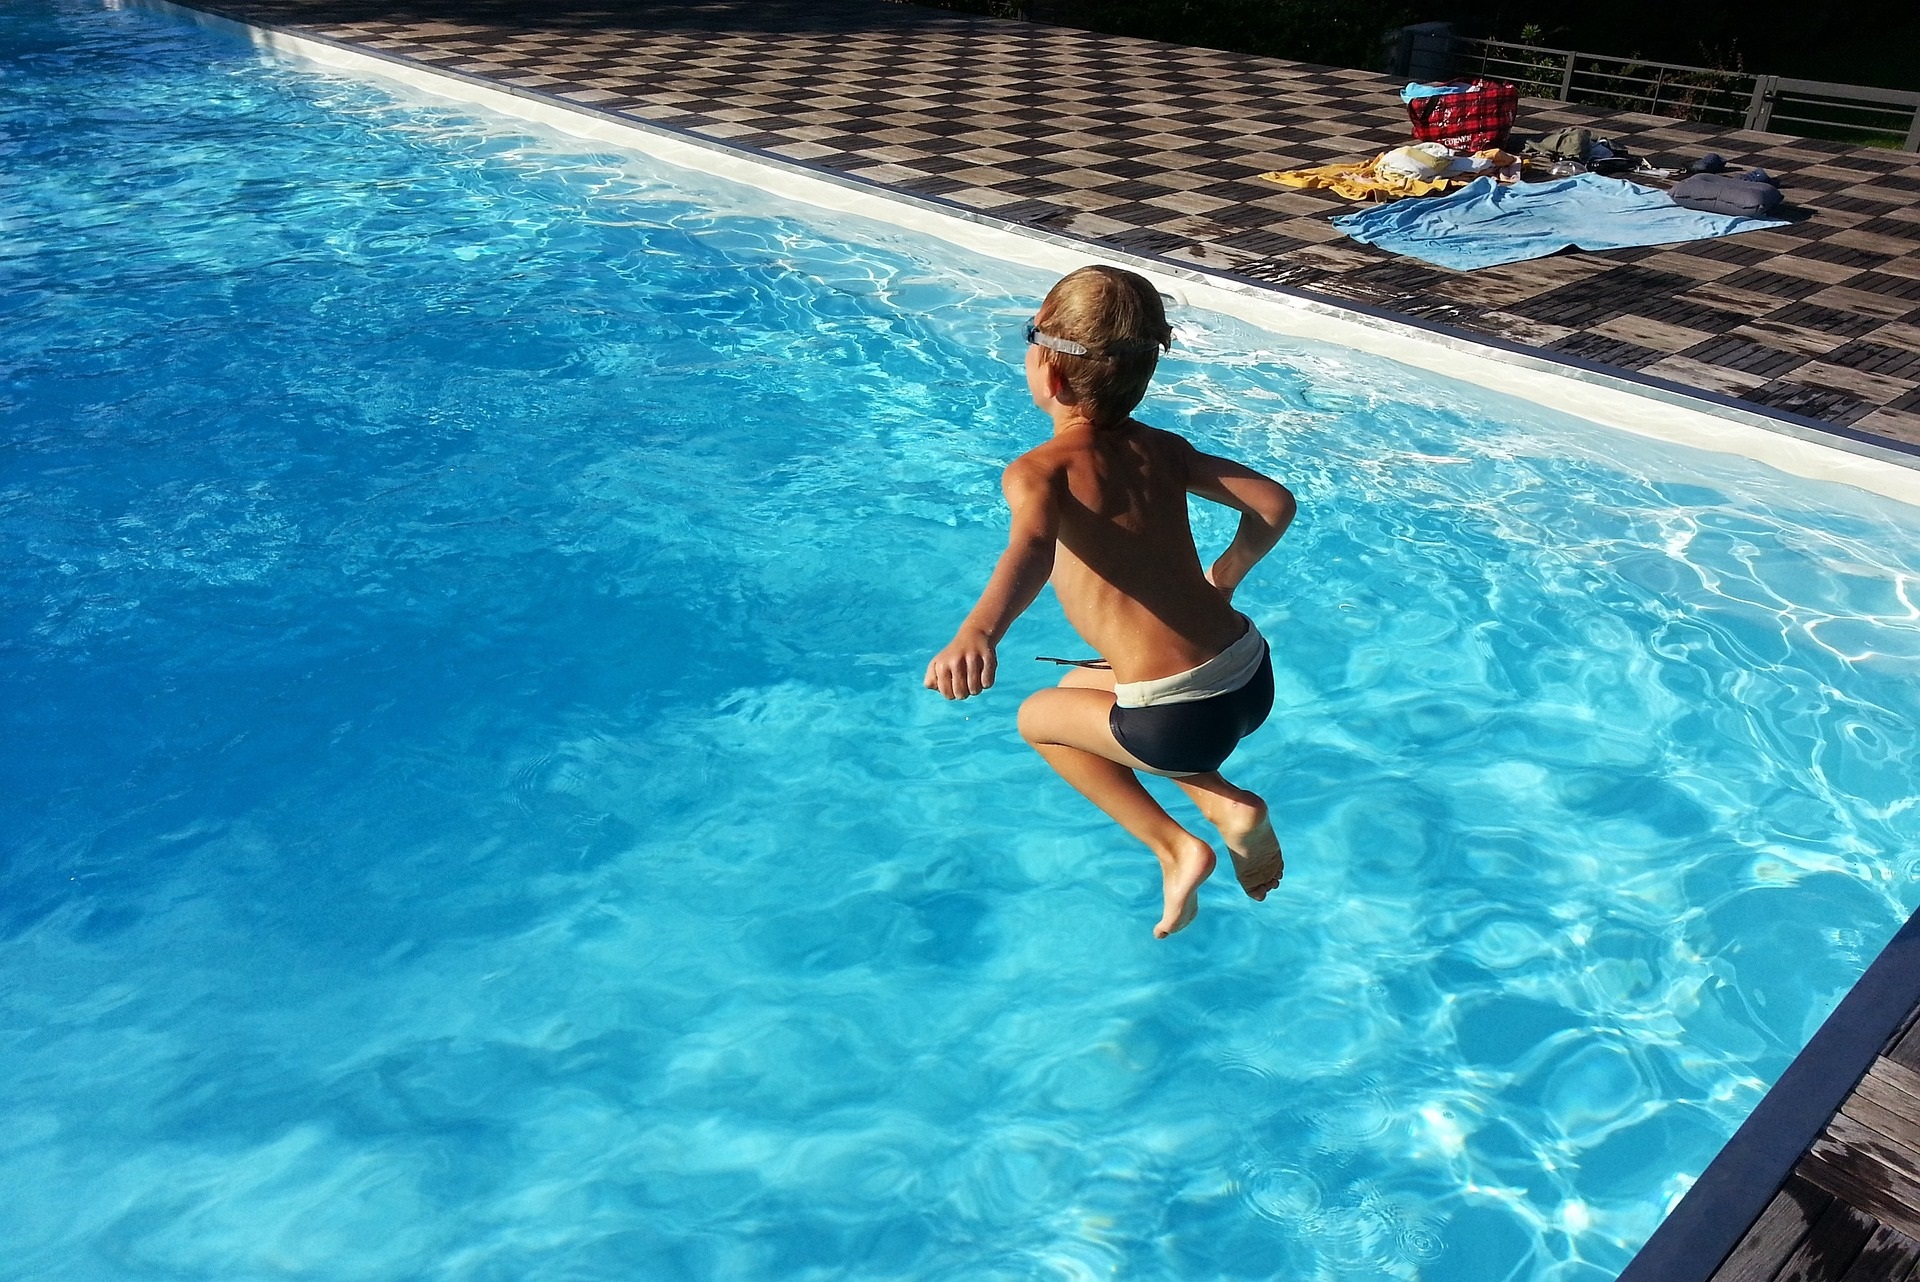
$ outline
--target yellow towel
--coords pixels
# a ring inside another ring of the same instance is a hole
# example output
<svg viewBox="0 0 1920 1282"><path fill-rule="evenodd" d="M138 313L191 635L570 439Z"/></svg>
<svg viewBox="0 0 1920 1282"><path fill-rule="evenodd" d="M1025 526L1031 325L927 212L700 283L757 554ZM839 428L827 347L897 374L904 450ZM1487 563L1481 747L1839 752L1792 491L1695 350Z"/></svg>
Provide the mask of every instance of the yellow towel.
<svg viewBox="0 0 1920 1282"><path fill-rule="evenodd" d="M1370 160L1261 174L1263 179L1295 188L1329 189L1347 199L1359 201L1386 201L1447 191L1462 184L1462 180L1439 177L1424 179L1391 170L1382 171L1377 167L1385 153Z"/></svg>

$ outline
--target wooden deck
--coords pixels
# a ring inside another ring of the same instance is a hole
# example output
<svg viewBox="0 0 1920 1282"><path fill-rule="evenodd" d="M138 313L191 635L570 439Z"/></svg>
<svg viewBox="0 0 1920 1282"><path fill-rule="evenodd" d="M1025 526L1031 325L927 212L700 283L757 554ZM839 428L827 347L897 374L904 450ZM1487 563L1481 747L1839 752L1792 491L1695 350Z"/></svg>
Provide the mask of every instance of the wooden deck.
<svg viewBox="0 0 1920 1282"><path fill-rule="evenodd" d="M1712 1278L1718 1282L1904 1282L1920 1268L1920 1030L1909 1015L1909 1027L1873 1063L1759 1218Z"/></svg>

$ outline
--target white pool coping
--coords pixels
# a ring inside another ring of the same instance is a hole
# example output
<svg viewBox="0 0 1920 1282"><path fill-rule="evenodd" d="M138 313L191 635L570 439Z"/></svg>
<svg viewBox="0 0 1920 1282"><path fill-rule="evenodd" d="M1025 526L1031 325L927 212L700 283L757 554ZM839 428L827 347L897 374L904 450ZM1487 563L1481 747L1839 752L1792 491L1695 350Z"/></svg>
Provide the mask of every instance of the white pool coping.
<svg viewBox="0 0 1920 1282"><path fill-rule="evenodd" d="M1120 254L1094 244L935 207L916 197L796 165L782 164L710 142L535 93L523 93L324 39L262 28L163 0L105 0L110 7L145 9L251 40L257 48L454 101L735 182L825 210L860 215L922 233L994 259L1061 273L1091 263L1109 263L1142 273L1180 304L1230 315L1276 334L1337 344L1513 396L1617 431L1755 460L1794 476L1843 484L1920 507L1920 458L1766 415L1501 347L1214 274Z"/></svg>

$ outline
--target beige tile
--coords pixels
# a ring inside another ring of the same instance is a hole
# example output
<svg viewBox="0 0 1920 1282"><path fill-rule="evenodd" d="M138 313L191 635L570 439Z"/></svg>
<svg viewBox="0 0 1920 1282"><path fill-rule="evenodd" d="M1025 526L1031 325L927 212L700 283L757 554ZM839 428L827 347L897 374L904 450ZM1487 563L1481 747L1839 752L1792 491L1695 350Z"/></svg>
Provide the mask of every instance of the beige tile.
<svg viewBox="0 0 1920 1282"><path fill-rule="evenodd" d="M794 159L806 160L839 154L835 149L808 141L797 141L781 144L767 148L768 152Z"/></svg>
<svg viewBox="0 0 1920 1282"><path fill-rule="evenodd" d="M1770 381L1766 377L1716 366L1676 354L1642 368L1643 373L1668 379L1682 385L1727 394L1736 395Z"/></svg>
<svg viewBox="0 0 1920 1282"><path fill-rule="evenodd" d="M1851 425L1854 429L1869 432L1913 444L1920 444L1920 413L1880 408L1862 417Z"/></svg>
<svg viewBox="0 0 1920 1282"><path fill-rule="evenodd" d="M1845 286L1831 286L1809 296L1805 301L1827 307L1885 319L1896 319L1915 309L1915 300L1888 297Z"/></svg>
<svg viewBox="0 0 1920 1282"><path fill-rule="evenodd" d="M882 184L897 184L912 179L923 178L927 176L924 172L888 162L847 171L851 176Z"/></svg>
<svg viewBox="0 0 1920 1282"><path fill-rule="evenodd" d="M883 145L863 148L853 154L897 165L909 165L922 157L923 153L913 148L897 145Z"/></svg>
<svg viewBox="0 0 1920 1282"><path fill-rule="evenodd" d="M1085 211L1094 212L1130 202L1111 195L1098 188L1072 189L1046 197L1050 202Z"/></svg>
<svg viewBox="0 0 1920 1282"><path fill-rule="evenodd" d="M1789 255L1782 255L1762 264L1765 270L1829 284L1838 284L1859 274L1862 268L1858 266L1847 266Z"/></svg>
<svg viewBox="0 0 1920 1282"><path fill-rule="evenodd" d="M1849 229L1832 234L1824 239L1830 243L1874 253L1895 256L1907 254L1913 250L1912 242L1899 238L1861 231L1857 229Z"/></svg>
<svg viewBox="0 0 1920 1282"><path fill-rule="evenodd" d="M915 129L904 127L894 127L873 132L869 137L875 142L886 144L909 144L929 142L933 136Z"/></svg>
<svg viewBox="0 0 1920 1282"><path fill-rule="evenodd" d="M1181 247L1164 254L1169 259L1194 263L1202 266L1233 270L1258 256L1216 245L1190 245Z"/></svg>
<svg viewBox="0 0 1920 1282"><path fill-rule="evenodd" d="M1186 192L1214 185L1220 180L1182 170L1170 170L1142 176L1141 181L1169 192Z"/></svg>
<svg viewBox="0 0 1920 1282"><path fill-rule="evenodd" d="M960 153L955 153L952 158L957 161L962 161L978 165L1003 165L1023 159L1021 153L995 147L979 147Z"/></svg>
<svg viewBox="0 0 1920 1282"><path fill-rule="evenodd" d="M1780 350L1788 351L1804 356L1819 357L1850 340L1845 338L1762 318L1748 323L1731 332L1735 335Z"/></svg>
<svg viewBox="0 0 1920 1282"><path fill-rule="evenodd" d="M1819 198L1815 197L1807 201L1813 211L1812 222L1820 226L1846 229L1870 220L1873 215L1822 207L1815 203Z"/></svg>
<svg viewBox="0 0 1920 1282"><path fill-rule="evenodd" d="M827 138L840 136L844 131L817 125L809 125L789 126L783 122L777 130L782 136L797 142L817 142Z"/></svg>
<svg viewBox="0 0 1920 1282"><path fill-rule="evenodd" d="M993 128L981 128L959 136L958 140L966 143L971 146L996 148L1023 141L1020 135Z"/></svg>
<svg viewBox="0 0 1920 1282"><path fill-rule="evenodd" d="M1920 324L1892 322L1862 337L1867 341L1907 351L1920 352Z"/></svg>
<svg viewBox="0 0 1920 1282"><path fill-rule="evenodd" d="M1462 318L1462 323L1471 328L1494 334L1512 341L1539 347L1545 347L1576 332L1569 328L1519 317L1504 312L1494 311L1472 318Z"/></svg>
<svg viewBox="0 0 1920 1282"><path fill-rule="evenodd" d="M1064 229L1086 237L1096 238L1114 234L1130 229L1128 224L1090 212L1083 212L1075 215L1063 224Z"/></svg>
<svg viewBox="0 0 1920 1282"><path fill-rule="evenodd" d="M1743 246L1766 250L1776 254L1789 254L1803 247L1805 242L1798 238L1767 230L1741 232L1736 243Z"/></svg>
<svg viewBox="0 0 1920 1282"><path fill-rule="evenodd" d="M724 139L757 132L759 131L749 126L726 121L716 121L708 124L693 126L691 131L706 136Z"/></svg>
<svg viewBox="0 0 1920 1282"><path fill-rule="evenodd" d="M1497 308L1521 303L1546 291L1550 286L1520 282L1511 279L1491 276L1481 272L1451 276L1436 282L1430 288L1437 294L1459 302Z"/></svg>
<svg viewBox="0 0 1920 1282"><path fill-rule="evenodd" d="M1910 279L1920 279L1920 254L1913 254L1903 257L1891 259L1873 270Z"/></svg>
<svg viewBox="0 0 1920 1282"><path fill-rule="evenodd" d="M1590 327L1592 332L1633 343L1659 351L1677 353L1711 337L1709 333L1646 318L1626 315L1598 323Z"/></svg>
<svg viewBox="0 0 1920 1282"><path fill-rule="evenodd" d="M1116 185L1120 180L1111 174L1095 169L1079 167L1043 175L1046 180L1071 188L1090 190Z"/></svg>
<svg viewBox="0 0 1920 1282"><path fill-rule="evenodd" d="M1295 217L1328 216L1335 213L1356 210L1359 206L1336 200L1326 195L1310 195L1303 192L1290 191L1276 184L1272 195L1261 197L1248 203L1258 208L1272 210L1278 216L1290 215Z"/></svg>
<svg viewBox="0 0 1920 1282"><path fill-rule="evenodd" d="M1642 260L1639 265L1648 269L1688 276L1697 280L1713 280L1740 270L1738 265L1700 257L1681 250L1665 251Z"/></svg>
<svg viewBox="0 0 1920 1282"><path fill-rule="evenodd" d="M1288 262L1334 271L1347 271L1374 264L1380 260L1377 256L1342 244L1325 243L1305 246L1286 255Z"/></svg>
<svg viewBox="0 0 1920 1282"><path fill-rule="evenodd" d="M1720 282L1705 282L1679 295L1683 299L1754 317L1761 317L1790 304L1792 300L1763 293L1730 287Z"/></svg>
<svg viewBox="0 0 1920 1282"><path fill-rule="evenodd" d="M1189 214L1205 214L1230 206L1233 202L1203 195L1197 192L1171 192L1165 195L1148 198L1144 203Z"/></svg>
<svg viewBox="0 0 1920 1282"><path fill-rule="evenodd" d="M991 209L1015 202L1023 198L989 188L979 187L965 187L946 194L946 199L978 209Z"/></svg>
<svg viewBox="0 0 1920 1282"><path fill-rule="evenodd" d="M1902 396L1916 386L1914 380L1893 378L1860 370L1814 361L1793 370L1784 376L1791 381L1843 391L1875 404L1885 404Z"/></svg>
<svg viewBox="0 0 1920 1282"><path fill-rule="evenodd" d="M972 186L998 186L1018 181L1021 176L1012 172L990 166L972 166L951 172L947 175L954 180Z"/></svg>
<svg viewBox="0 0 1920 1282"><path fill-rule="evenodd" d="M1324 219L1296 218L1269 225L1268 229L1293 239L1313 244L1345 241L1346 237Z"/></svg>

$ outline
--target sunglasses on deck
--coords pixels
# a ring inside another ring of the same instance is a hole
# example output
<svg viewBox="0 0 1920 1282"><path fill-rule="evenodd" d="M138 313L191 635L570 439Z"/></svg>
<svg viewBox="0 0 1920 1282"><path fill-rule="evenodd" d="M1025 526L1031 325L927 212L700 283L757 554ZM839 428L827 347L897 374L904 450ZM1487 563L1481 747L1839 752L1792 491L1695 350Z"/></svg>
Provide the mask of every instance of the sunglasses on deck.
<svg viewBox="0 0 1920 1282"><path fill-rule="evenodd" d="M1068 355L1104 358L1126 355L1138 355L1158 351L1160 344L1152 339L1122 339L1108 345L1104 350L1097 352L1078 342L1040 332L1034 319L1029 319L1025 326L1026 343Z"/></svg>

